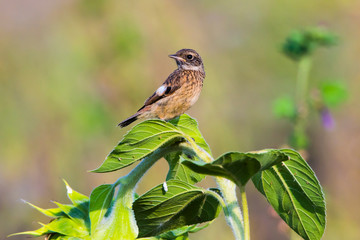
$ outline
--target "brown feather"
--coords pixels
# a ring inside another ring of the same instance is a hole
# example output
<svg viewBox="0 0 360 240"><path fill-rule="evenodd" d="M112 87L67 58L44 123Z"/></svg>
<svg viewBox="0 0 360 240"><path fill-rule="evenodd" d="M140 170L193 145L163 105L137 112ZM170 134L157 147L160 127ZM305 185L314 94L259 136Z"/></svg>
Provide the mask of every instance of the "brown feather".
<svg viewBox="0 0 360 240"><path fill-rule="evenodd" d="M143 108L156 102L159 100L172 94L181 87L180 80L180 74L177 72L180 70L176 70L171 74L169 75L162 85L162 86L166 86L167 89L166 90L163 94L159 95L157 93L157 91L156 91L146 100L144 104L138 111L142 110Z"/></svg>

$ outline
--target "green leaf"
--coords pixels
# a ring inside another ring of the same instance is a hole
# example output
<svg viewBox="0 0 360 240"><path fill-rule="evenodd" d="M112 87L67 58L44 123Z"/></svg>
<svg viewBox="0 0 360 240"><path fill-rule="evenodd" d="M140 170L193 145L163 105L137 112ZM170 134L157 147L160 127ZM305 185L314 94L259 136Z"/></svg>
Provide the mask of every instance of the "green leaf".
<svg viewBox="0 0 360 240"><path fill-rule="evenodd" d="M37 237L45 235L51 233L51 231L49 231L46 227L42 227L38 229L33 231L28 231L16 233L9 235L8 236L8 237L20 235L31 235Z"/></svg>
<svg viewBox="0 0 360 240"><path fill-rule="evenodd" d="M159 148L163 146L185 138L190 139L192 138L199 146L209 153L210 153L210 149L198 130L196 121L185 114L168 122L155 119L143 121L132 128L124 137L121 141L107 157L101 166L92 172L108 172L117 170L125 167L137 161L142 159L152 153Z"/></svg>
<svg viewBox="0 0 360 240"><path fill-rule="evenodd" d="M147 156L162 146L179 138L183 137L183 133L173 125L167 122L160 120L146 120L133 127L124 137L121 141L108 156L100 167L92 172L108 172L117 170L125 167Z"/></svg>
<svg viewBox="0 0 360 240"><path fill-rule="evenodd" d="M296 115L296 107L294 102L293 99L287 96L285 96L275 100L273 104L273 112L277 117L282 118L294 119Z"/></svg>
<svg viewBox="0 0 360 240"><path fill-rule="evenodd" d="M48 236L48 240L58 240L67 239L69 238L65 236L57 233L53 233Z"/></svg>
<svg viewBox="0 0 360 240"><path fill-rule="evenodd" d="M283 44L282 49L285 55L294 60L298 60L313 53L316 48L321 47L328 47L336 44L338 39L334 34L321 27L312 27L307 29L294 31L288 36Z"/></svg>
<svg viewBox="0 0 360 240"><path fill-rule="evenodd" d="M50 235L48 239L49 240L84 240L81 238L73 237L69 236L65 236L60 234L55 233L54 235L54 233Z"/></svg>
<svg viewBox="0 0 360 240"><path fill-rule="evenodd" d="M91 235L94 235L94 233L110 207L113 199L115 189L113 185L109 184L105 184L99 186L93 190L90 196L90 211L89 211L91 226Z"/></svg>
<svg viewBox="0 0 360 240"><path fill-rule="evenodd" d="M42 213L50 217L55 218L50 223L46 224L39 223L44 227L34 231L29 231L13 234L14 235L25 234L37 236L48 235L46 234L52 233L49 239L88 239L90 231L90 221L88 215L88 197L79 193L75 191L64 181L67 187L67 191L69 199L75 204L73 205L66 205L54 202L59 208L45 209L41 208L34 205L25 201L28 204Z"/></svg>
<svg viewBox="0 0 360 240"><path fill-rule="evenodd" d="M347 88L343 82L337 81L323 81L320 86L320 90L322 98L326 106L331 107L335 107L342 103L346 100L348 96L348 92Z"/></svg>
<svg viewBox="0 0 360 240"><path fill-rule="evenodd" d="M89 210L89 198L86 196L72 189L68 183L63 179L67 189L67 193L68 197L74 205L76 207L80 209L83 213L87 215Z"/></svg>
<svg viewBox="0 0 360 240"><path fill-rule="evenodd" d="M312 28L308 28L305 32L307 36L310 40L314 42L320 46L327 47L331 46L336 45L339 39L338 38L335 34L322 27L310 27Z"/></svg>
<svg viewBox="0 0 360 240"><path fill-rule="evenodd" d="M87 239L89 235L89 234L88 230L84 227L79 226L79 224L69 218L62 217L60 218L54 219L54 220L47 224L42 224L45 228L52 232L58 233L64 235L74 237L78 237L83 239Z"/></svg>
<svg viewBox="0 0 360 240"><path fill-rule="evenodd" d="M81 210L76 207L75 207L72 205L67 205L56 202L54 202L62 211L68 217L74 221L78 226L80 228L88 229L89 227L89 223L86 223L86 216Z"/></svg>
<svg viewBox="0 0 360 240"><path fill-rule="evenodd" d="M210 148L203 137L199 129L198 130L198 125L197 121L186 114L184 114L170 121L169 122L174 125L186 135L187 135L193 139L196 143L199 146L211 155L211 151Z"/></svg>
<svg viewBox="0 0 360 240"><path fill-rule="evenodd" d="M210 175L223 177L228 179L234 182L240 187L245 186L249 179L253 176L259 171L269 168L274 165L282 161L288 160L288 157L279 150L274 150L270 149L256 152L246 153L234 152L230 152L223 155L213 162L209 163L190 161L184 161L183 164L184 164L194 171L198 173Z"/></svg>
<svg viewBox="0 0 360 240"><path fill-rule="evenodd" d="M189 232L190 233L194 233L199 231L209 226L211 222L209 222L201 226L197 226L199 225L197 224L190 226L185 226L166 232L161 234L157 236L158 238L163 239L169 240L180 239L188 239Z"/></svg>
<svg viewBox="0 0 360 240"><path fill-rule="evenodd" d="M169 154L165 157L169 164L169 171L167 175L166 180L176 179L184 181L188 183L193 184L198 182L205 178L205 176L190 170L189 168L182 164L182 161L187 160L192 161L196 160L201 161L197 156L192 156L191 158L182 152L176 152ZM201 134L200 130L198 129L198 125L195 119L193 119L186 114L184 114L179 117L172 120L170 122L181 130L185 134L194 140L198 146L204 150L211 155L211 151L210 148Z"/></svg>
<svg viewBox="0 0 360 240"><path fill-rule="evenodd" d="M182 239L181 237L188 237L188 233L195 225L191 226L186 226L179 228L161 234L158 236L162 239L170 240L177 239L180 237L180 239Z"/></svg>
<svg viewBox="0 0 360 240"><path fill-rule="evenodd" d="M253 182L256 187L266 198L282 219L296 232L303 238L311 240L321 239L325 226L325 202L323 193L320 185L313 171L300 155L296 151L288 149L283 149L282 152L290 157L290 160L277 165L267 170L260 172L252 178Z"/></svg>
<svg viewBox="0 0 360 240"><path fill-rule="evenodd" d="M181 180L191 184L194 184L202 180L205 176L197 173L193 171L186 166L182 163L183 161L188 160L192 161L184 154L179 152L175 152L177 153L171 153L164 157L168 161L169 165L169 170L166 179L167 181L173 179Z"/></svg>
<svg viewBox="0 0 360 240"><path fill-rule="evenodd" d="M168 190L165 192L163 188L163 184L160 184L143 195L134 202L133 208L139 229L139 237L144 237L155 236L167 231L188 225L191 225L208 221L210 221L217 217L220 211L220 205L217 198L203 189L179 180L171 180L166 182Z"/></svg>
<svg viewBox="0 0 360 240"><path fill-rule="evenodd" d="M63 216L65 215L62 210L58 208L44 209L30 203L24 200L23 201L40 212L49 217L55 218L58 217Z"/></svg>

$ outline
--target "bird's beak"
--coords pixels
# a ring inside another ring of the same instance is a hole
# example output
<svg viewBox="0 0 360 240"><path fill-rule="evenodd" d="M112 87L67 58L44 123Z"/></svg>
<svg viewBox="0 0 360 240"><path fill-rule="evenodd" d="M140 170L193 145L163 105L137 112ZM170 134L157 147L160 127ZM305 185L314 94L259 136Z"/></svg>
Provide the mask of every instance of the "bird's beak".
<svg viewBox="0 0 360 240"><path fill-rule="evenodd" d="M180 57L175 54L171 54L173 55L169 55L169 57L182 62L186 62L185 61L184 59Z"/></svg>

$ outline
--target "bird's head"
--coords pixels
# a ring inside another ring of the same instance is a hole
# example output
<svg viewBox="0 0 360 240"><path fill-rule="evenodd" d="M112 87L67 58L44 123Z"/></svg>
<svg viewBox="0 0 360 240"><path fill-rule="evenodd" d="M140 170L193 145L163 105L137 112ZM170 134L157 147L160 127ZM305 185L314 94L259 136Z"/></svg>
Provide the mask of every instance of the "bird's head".
<svg viewBox="0 0 360 240"><path fill-rule="evenodd" d="M202 60L200 56L195 50L189 49L182 49L178 51L175 54L169 55L169 57L175 59L179 69L187 70L191 70L204 72L204 68Z"/></svg>

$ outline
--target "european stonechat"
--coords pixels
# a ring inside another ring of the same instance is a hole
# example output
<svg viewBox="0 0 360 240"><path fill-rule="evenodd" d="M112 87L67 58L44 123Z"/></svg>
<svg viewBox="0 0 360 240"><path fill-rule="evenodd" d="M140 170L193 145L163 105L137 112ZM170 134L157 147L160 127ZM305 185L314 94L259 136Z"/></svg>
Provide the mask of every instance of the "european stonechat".
<svg viewBox="0 0 360 240"><path fill-rule="evenodd" d="M136 113L120 123L119 124L120 127L124 127L139 119L145 119L156 118L164 120L170 120L182 114L186 111L198 100L203 84L205 73L203 63L201 57L195 50L189 49L182 49L168 57L175 59L178 68L172 73L168 77L164 83L146 100L144 104Z"/></svg>

